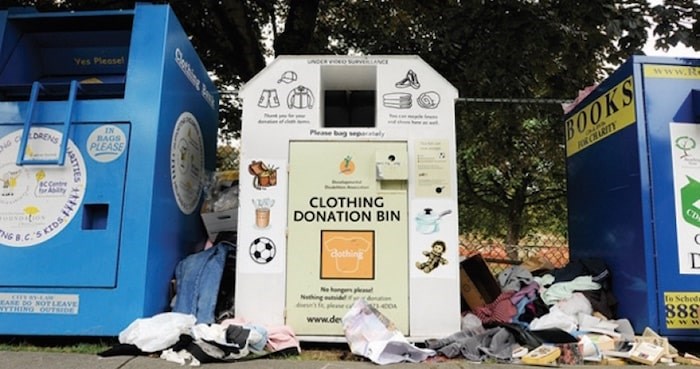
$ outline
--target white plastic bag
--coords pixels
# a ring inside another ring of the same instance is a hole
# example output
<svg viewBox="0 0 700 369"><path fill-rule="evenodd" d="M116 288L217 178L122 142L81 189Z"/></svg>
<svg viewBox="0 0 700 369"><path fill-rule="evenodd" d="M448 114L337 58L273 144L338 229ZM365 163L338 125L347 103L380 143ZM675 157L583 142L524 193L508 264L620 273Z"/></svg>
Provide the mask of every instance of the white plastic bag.
<svg viewBox="0 0 700 369"><path fill-rule="evenodd" d="M380 365L403 362L421 362L436 354L432 349L421 349L409 343L401 332L395 328L392 322L376 309L363 299L358 299L342 319L344 333L352 353L365 357Z"/></svg>
<svg viewBox="0 0 700 369"><path fill-rule="evenodd" d="M172 346L177 343L181 334L189 334L196 321L195 315L172 312L166 312L154 316L150 318L143 318L137 319L119 334L119 342L123 344L130 344L134 345L144 352L150 353L164 350Z"/></svg>

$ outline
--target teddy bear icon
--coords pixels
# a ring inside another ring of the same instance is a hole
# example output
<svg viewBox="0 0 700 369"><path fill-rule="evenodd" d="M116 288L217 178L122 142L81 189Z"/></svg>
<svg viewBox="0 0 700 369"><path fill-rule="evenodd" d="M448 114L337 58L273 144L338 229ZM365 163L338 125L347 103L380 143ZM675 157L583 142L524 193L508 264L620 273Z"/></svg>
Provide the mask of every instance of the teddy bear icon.
<svg viewBox="0 0 700 369"><path fill-rule="evenodd" d="M423 262L416 262L416 267L426 273L429 273L435 269L440 265L444 265L448 263L448 260L442 256L446 250L446 246L444 242L440 240L436 240L432 245L430 251L423 251L423 255L427 256L427 260Z"/></svg>

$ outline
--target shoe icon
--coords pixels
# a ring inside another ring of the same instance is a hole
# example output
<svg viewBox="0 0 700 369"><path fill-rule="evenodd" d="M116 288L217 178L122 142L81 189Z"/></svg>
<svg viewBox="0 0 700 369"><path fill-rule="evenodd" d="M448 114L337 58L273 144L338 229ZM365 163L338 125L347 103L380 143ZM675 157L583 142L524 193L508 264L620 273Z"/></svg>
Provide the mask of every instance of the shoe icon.
<svg viewBox="0 0 700 369"><path fill-rule="evenodd" d="M396 82L395 86L398 88L404 88L411 87L415 89L416 89L420 88L420 84L418 80L417 76L415 72L411 70L410 69L407 73L405 78L397 82Z"/></svg>

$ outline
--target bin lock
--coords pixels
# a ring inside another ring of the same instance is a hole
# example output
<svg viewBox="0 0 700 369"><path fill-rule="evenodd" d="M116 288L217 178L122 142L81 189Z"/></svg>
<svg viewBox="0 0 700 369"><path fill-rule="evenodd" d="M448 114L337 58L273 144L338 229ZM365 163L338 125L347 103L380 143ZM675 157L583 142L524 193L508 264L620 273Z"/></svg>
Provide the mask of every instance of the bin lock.
<svg viewBox="0 0 700 369"><path fill-rule="evenodd" d="M375 157L376 179L381 181L384 180L408 180L407 156L406 152L377 151Z"/></svg>

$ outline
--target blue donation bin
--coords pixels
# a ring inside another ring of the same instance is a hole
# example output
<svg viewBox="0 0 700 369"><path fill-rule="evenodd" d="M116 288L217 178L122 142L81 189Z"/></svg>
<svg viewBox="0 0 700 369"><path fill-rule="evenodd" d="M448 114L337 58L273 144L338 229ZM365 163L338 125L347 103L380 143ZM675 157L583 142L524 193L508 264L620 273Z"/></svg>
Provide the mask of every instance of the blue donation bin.
<svg viewBox="0 0 700 369"><path fill-rule="evenodd" d="M25 9L11 9L0 13L0 334L109 336L117 334L135 319L167 310L170 284L176 264L206 238L199 213L203 177L206 170L214 170L218 113L218 94L172 10L167 5L137 4L133 10L113 11L42 13Z"/></svg>
<svg viewBox="0 0 700 369"><path fill-rule="evenodd" d="M567 115L565 120L568 184L569 231L571 259L597 257L606 261L612 272L612 288L618 303L617 313L620 318L628 318L638 334L648 327L673 340L697 340L700 336L700 170L700 59L647 57L635 56L625 63Z"/></svg>

